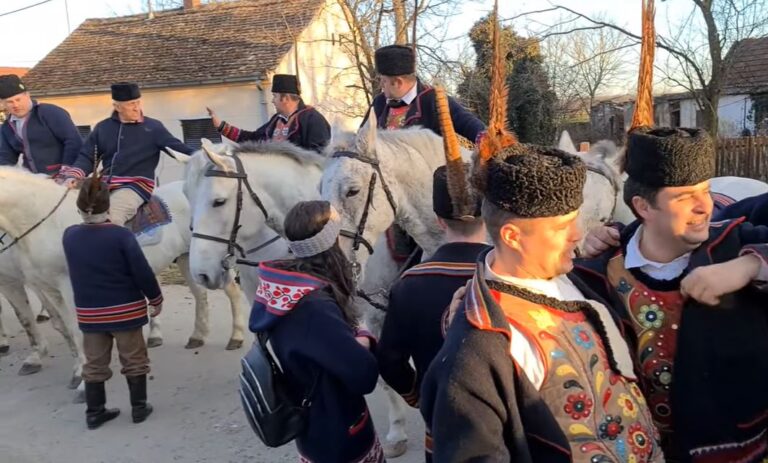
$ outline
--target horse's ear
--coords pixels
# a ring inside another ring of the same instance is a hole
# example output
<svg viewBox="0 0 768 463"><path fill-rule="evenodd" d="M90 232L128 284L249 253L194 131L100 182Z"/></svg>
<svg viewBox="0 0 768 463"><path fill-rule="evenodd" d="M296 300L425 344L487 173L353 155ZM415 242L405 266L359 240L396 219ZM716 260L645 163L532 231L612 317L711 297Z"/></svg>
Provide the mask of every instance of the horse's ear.
<svg viewBox="0 0 768 463"><path fill-rule="evenodd" d="M577 154L577 149L574 144L572 140L568 131L567 130L563 130L560 136L558 144L558 149L573 154Z"/></svg>
<svg viewBox="0 0 768 463"><path fill-rule="evenodd" d="M371 155L375 153L375 147L377 136L377 118L373 107L371 107L367 120L364 126L360 128L357 137L358 145L363 153Z"/></svg>
<svg viewBox="0 0 768 463"><path fill-rule="evenodd" d="M172 158L178 162L184 164L188 163L190 156L180 152L174 150L169 147L165 147L164 149L169 155Z"/></svg>
<svg viewBox="0 0 768 463"><path fill-rule="evenodd" d="M202 149L208 159L216 166L221 170L227 172L231 170L225 161L223 156L216 153L205 144L203 144Z"/></svg>

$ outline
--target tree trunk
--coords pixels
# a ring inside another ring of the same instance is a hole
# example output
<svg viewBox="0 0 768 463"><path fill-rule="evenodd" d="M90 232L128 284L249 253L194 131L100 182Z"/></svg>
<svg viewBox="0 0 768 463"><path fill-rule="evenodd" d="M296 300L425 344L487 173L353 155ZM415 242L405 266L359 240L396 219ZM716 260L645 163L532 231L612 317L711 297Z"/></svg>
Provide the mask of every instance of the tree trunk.
<svg viewBox="0 0 768 463"><path fill-rule="evenodd" d="M407 28L406 11L405 0L393 0L393 8L395 24L395 33L396 31L395 43L399 45L403 45L407 44L408 40Z"/></svg>
<svg viewBox="0 0 768 463"><path fill-rule="evenodd" d="M723 66L722 47L720 41L720 34L712 10L712 0L693 0L702 13L707 29L707 33L709 50L712 63L710 80L704 89L704 97L707 107L704 114L705 118L705 126L710 135L717 139L719 128L719 120L718 113L719 101L722 90L724 70Z"/></svg>

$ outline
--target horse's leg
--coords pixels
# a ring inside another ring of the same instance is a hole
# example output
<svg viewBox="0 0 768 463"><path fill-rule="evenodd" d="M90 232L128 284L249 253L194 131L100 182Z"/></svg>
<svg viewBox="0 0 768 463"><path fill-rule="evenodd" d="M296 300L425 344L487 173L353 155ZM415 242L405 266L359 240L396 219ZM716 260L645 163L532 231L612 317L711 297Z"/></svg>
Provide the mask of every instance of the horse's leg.
<svg viewBox="0 0 768 463"><path fill-rule="evenodd" d="M10 348L6 332L2 322L2 305L0 302L0 356L6 356L9 352Z"/></svg>
<svg viewBox="0 0 768 463"><path fill-rule="evenodd" d="M184 254L177 259L177 264L192 294L195 301L195 317L194 330L185 347L187 349L194 349L203 346L209 333L209 309L206 290L202 287L196 284L192 278L189 266L189 258L188 254Z"/></svg>
<svg viewBox="0 0 768 463"><path fill-rule="evenodd" d="M18 375L28 375L36 373L40 371L42 367L42 358L47 355L48 348L46 340L41 334L34 320L34 313L29 303L28 297L23 285L20 284L12 286L4 286L3 293L13 308L16 315L20 323L24 329L28 337L32 351L24 361Z"/></svg>
<svg viewBox="0 0 768 463"><path fill-rule="evenodd" d="M34 291L41 303L41 308L39 312L36 317L36 323L42 323L46 322L50 320L50 311L47 305L48 304L47 299L43 298L37 290Z"/></svg>
<svg viewBox="0 0 768 463"><path fill-rule="evenodd" d="M44 298L48 300L51 318L51 322L54 328L62 334L75 360L73 371L69 386L70 389L77 389L82 381L82 369L85 359L82 344L82 336L76 322L74 301L71 292L71 287L67 277L66 284L59 285L60 291L46 291L40 295ZM76 401L82 397L76 397ZM67 313L62 313L63 309Z"/></svg>
<svg viewBox="0 0 768 463"><path fill-rule="evenodd" d="M243 343L245 327L244 315L244 308L245 302L244 295L240 287L234 279L235 278L231 278L224 288L224 290L229 299L232 313L232 334L225 350L235 350L241 348Z"/></svg>

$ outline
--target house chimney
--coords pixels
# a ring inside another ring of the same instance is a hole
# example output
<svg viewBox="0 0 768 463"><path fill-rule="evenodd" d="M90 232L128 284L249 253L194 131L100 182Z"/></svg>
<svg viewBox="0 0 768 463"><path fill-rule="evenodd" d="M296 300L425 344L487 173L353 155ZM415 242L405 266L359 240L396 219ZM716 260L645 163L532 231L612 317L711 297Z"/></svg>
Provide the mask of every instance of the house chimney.
<svg viewBox="0 0 768 463"><path fill-rule="evenodd" d="M590 143L588 142L581 142L579 145L578 151L581 152L588 152L590 148Z"/></svg>
<svg viewBox="0 0 768 463"><path fill-rule="evenodd" d="M184 0L183 5L184 3L184 9L186 10L198 8L200 5L200 0Z"/></svg>

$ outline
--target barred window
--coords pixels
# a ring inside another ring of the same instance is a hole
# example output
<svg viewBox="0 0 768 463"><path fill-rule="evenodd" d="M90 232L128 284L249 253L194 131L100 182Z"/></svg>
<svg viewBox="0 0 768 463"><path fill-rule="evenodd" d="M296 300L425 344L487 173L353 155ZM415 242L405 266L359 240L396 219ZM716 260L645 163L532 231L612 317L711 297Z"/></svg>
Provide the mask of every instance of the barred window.
<svg viewBox="0 0 768 463"><path fill-rule="evenodd" d="M83 139L87 138L91 132L91 126L89 125L78 125L76 127L80 135Z"/></svg>
<svg viewBox="0 0 768 463"><path fill-rule="evenodd" d="M199 119L181 120L184 142L184 143L192 149L200 149L202 145L200 140L205 137L215 143L219 143L222 141L221 136L213 125L211 118L203 118Z"/></svg>

